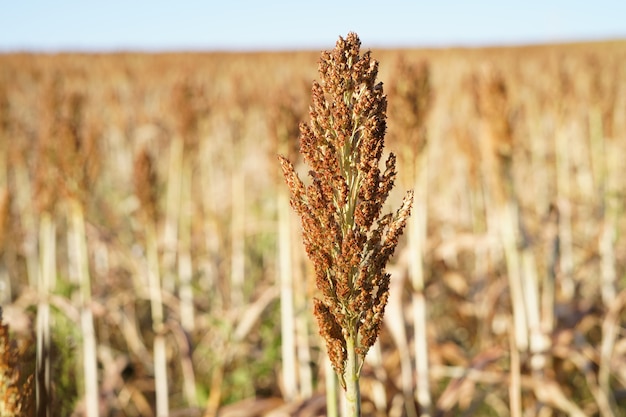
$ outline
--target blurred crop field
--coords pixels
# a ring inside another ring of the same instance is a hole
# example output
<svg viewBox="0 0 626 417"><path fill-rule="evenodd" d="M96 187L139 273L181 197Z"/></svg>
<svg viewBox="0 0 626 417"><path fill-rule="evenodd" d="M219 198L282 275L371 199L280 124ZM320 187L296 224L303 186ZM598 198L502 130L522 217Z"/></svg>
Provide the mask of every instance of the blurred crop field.
<svg viewBox="0 0 626 417"><path fill-rule="evenodd" d="M298 160L298 123L308 121L311 82L317 78L318 51L280 53L58 54L0 54L0 303L7 332L1 332L0 402L14 386L36 415L82 416L95 409L102 416L152 416L167 408L170 416L325 416L325 354L311 310L315 291L311 268L302 248L299 218L288 208L288 197L276 154ZM389 101L386 150L398 156L398 177L387 211L396 206L406 189L416 189L412 221L389 266L393 284L383 330L364 367L361 382L365 416L626 416L626 41L611 42L487 49L373 50Z"/></svg>

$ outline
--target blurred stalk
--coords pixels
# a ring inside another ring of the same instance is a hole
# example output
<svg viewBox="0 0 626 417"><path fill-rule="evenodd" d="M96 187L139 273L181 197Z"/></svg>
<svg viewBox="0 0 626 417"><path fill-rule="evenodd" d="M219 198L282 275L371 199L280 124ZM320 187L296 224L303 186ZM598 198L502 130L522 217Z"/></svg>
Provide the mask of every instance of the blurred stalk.
<svg viewBox="0 0 626 417"><path fill-rule="evenodd" d="M518 250L519 238L519 216L512 175L513 139L512 130L509 119L509 108L506 84L502 75L488 64L474 77L474 99L480 120L482 153L485 169L483 173L488 199L486 206L488 218L496 221L488 226L495 228L504 253L511 300L516 344L519 351L526 351L528 347L528 326L522 270L522 261Z"/></svg>
<svg viewBox="0 0 626 417"><path fill-rule="evenodd" d="M549 336L553 334L555 325L555 321L556 283L558 274L560 251L559 236L558 232L559 216L558 209L555 205L551 205L549 209L548 216L544 229L546 234L546 250L547 270L541 285L541 327L544 333L548 337L547 342L546 351L550 351L551 338ZM546 354L546 367L551 365L552 358Z"/></svg>
<svg viewBox="0 0 626 417"><path fill-rule="evenodd" d="M429 64L425 61L410 63L401 58L396 64L396 76L390 94L391 115L395 117L402 133L397 134L403 150L400 155L407 173L407 184L414 187L414 215L408 219L407 234L409 257L409 273L412 289L412 303L414 327L416 389L413 395L413 383L406 375L413 372L406 360L401 360L403 390L407 415L411 417L418 415L414 405L413 396L418 401L421 417L429 417L432 413L432 402L429 378L430 372L429 367L426 302L424 294L425 281L424 264L428 217L428 181L429 177L427 119L433 100ZM402 357L409 352L401 352Z"/></svg>
<svg viewBox="0 0 626 417"><path fill-rule="evenodd" d="M515 338L516 331L509 331L510 371L509 393L510 415L512 417L522 417L521 383L521 365L519 348ZM509 321L509 328L512 324Z"/></svg>
<svg viewBox="0 0 626 417"><path fill-rule="evenodd" d="M169 160L167 181L166 202L162 240L163 248L162 257L163 279L162 284L163 290L169 293L175 293L176 285L176 279L175 275L179 233L179 222L181 206L181 196L182 174L183 155L184 143L182 137L176 136L170 142Z"/></svg>
<svg viewBox="0 0 626 417"><path fill-rule="evenodd" d="M525 304L525 298L521 272L521 261L518 250L517 227L518 222L517 213L517 208L511 201L507 201L500 209L498 219L500 223L498 227L499 237L504 251L511 298L515 336L515 341L519 350L524 352L528 350L529 343L528 338L528 329L527 312Z"/></svg>
<svg viewBox="0 0 626 417"><path fill-rule="evenodd" d="M626 290L622 290L613 300L608 306L608 311L602 323L602 339L600 347L600 357L598 373L598 383L599 389L596 395L602 416L606 417L619 415L618 407L611 385L611 371L616 344L620 330L620 316L626 304Z"/></svg>
<svg viewBox="0 0 626 417"><path fill-rule="evenodd" d="M541 402L545 398L540 391L544 381L545 358L544 353L548 343L542 332L539 287L535 262L530 243L525 230L514 178L513 160L520 145L515 141L514 128L510 118L510 109L507 85L502 74L488 65L476 79L474 85L475 101L482 123L485 148L484 154L491 163L491 170L488 174L494 177L490 187L498 217L497 229L504 252L512 306L514 333L511 337L511 342L516 344L516 350L511 346L511 357L512 379L510 389L511 407L518 416L521 411L521 391L519 353L530 350L531 358L530 363L533 373L535 394Z"/></svg>
<svg viewBox="0 0 626 417"><path fill-rule="evenodd" d="M420 409L420 417L427 417L431 415L432 401L430 393L428 353L427 342L427 331L426 308L424 289L425 284L423 263L424 255L424 248L426 243L428 178L427 151L423 150L418 156L414 172L416 172L414 190L416 194L414 213L408 222L408 242L410 254L409 261L409 268L412 286L412 301L414 320L415 342L415 361L417 381L416 396ZM412 409L407 402L407 410Z"/></svg>
<svg viewBox="0 0 626 417"><path fill-rule="evenodd" d="M324 357L325 384L327 415L326 413L327 417L339 417L339 401L337 393L338 393L338 385L337 376L333 368L330 360L328 354Z"/></svg>
<svg viewBox="0 0 626 417"><path fill-rule="evenodd" d="M163 308L161 279L156 226L159 216L157 178L154 161L148 147L144 145L135 156L133 177L135 194L139 200L140 204L139 216L143 227L146 250L146 261L148 292L150 303L152 323L152 329L154 334L153 347L154 378L156 402L156 417L165 417L169 415L169 396L167 370L167 356L165 340L164 313Z"/></svg>
<svg viewBox="0 0 626 417"><path fill-rule="evenodd" d="M192 281L193 277L193 271L191 253L191 219L193 218L192 205L192 166L189 162L182 165L181 194L181 202L182 208L179 223L178 264L178 270L180 285L179 293L180 299L180 306L181 324L184 330L191 333L195 327L194 322L195 318Z"/></svg>
<svg viewBox="0 0 626 417"><path fill-rule="evenodd" d="M37 290L38 298L36 332L37 345L36 350L36 408L38 417L52 417L51 403L52 399L51 382L51 336L50 309L49 298L54 290L56 278L56 224L49 212L42 212L39 221L39 263L40 268L37 275Z"/></svg>
<svg viewBox="0 0 626 417"><path fill-rule="evenodd" d="M281 310L281 335L282 379L285 397L288 401L297 398L310 398L313 393L313 378L311 368L311 357L309 349L309 333L307 315L302 314L308 307L307 299L308 289L300 269L301 263L297 245L292 244L298 240L294 233L297 229L292 226L292 220L288 194L280 186L277 192L278 279L277 284L280 288ZM289 80L275 97L268 113L268 133L272 142L270 158L274 159L276 154L288 155L291 160L298 160L298 127L303 115L303 105L297 99L293 91L295 87L293 80ZM278 169L272 179L275 184L281 183Z"/></svg>
<svg viewBox="0 0 626 417"><path fill-rule="evenodd" d="M570 133L561 129L555 133L555 144L557 183L557 203L559 210L559 217L560 267L561 289L565 300L572 300L574 296L575 286L572 275L573 271L573 244L572 240L571 197L571 183L570 172L571 168L570 153Z"/></svg>
<svg viewBox="0 0 626 417"><path fill-rule="evenodd" d="M8 167L8 146L4 134L5 133L1 121L4 116L3 111L3 86L0 81L0 305L5 305L11 302L12 298L12 288L10 275L6 267L6 259L3 259L6 255L5 243L7 238L11 213L11 207L12 193L10 192L7 175Z"/></svg>
<svg viewBox="0 0 626 417"><path fill-rule="evenodd" d="M11 216L12 194L6 181L0 178L0 306L9 304L12 300L12 288L11 279L7 266L6 268L8 247L7 243L10 238L9 231ZM0 154L0 159L3 157Z"/></svg>
<svg viewBox="0 0 626 417"><path fill-rule="evenodd" d="M230 304L231 308L238 308L242 306L244 301L243 287L245 274L245 179L244 170L240 167L236 167L231 175L231 194L232 198L231 213L231 274L230 273L231 285Z"/></svg>
<svg viewBox="0 0 626 417"><path fill-rule="evenodd" d="M19 226L24 234L22 241L22 249L25 259L27 278L27 283L30 288L38 288L39 264L37 245L38 239L37 234L38 226L37 228L36 210L37 204L33 204L34 188L27 167L23 158L19 153L20 151L16 149L12 157L12 166L15 185L15 197L16 210L21 214L18 216Z"/></svg>
<svg viewBox="0 0 626 417"><path fill-rule="evenodd" d="M551 333L546 333L542 325L542 315L539 285L539 279L537 273L537 268L531 245L523 231L520 232L521 238L520 247L521 269L523 288L528 326L529 340L529 345L531 356L530 364L534 374L539 378L543 378L547 363L547 354L550 350Z"/></svg>
<svg viewBox="0 0 626 417"><path fill-rule="evenodd" d="M169 396L167 370L167 355L165 341L165 335L162 293L158 253L158 247L156 233L152 224L145 225L147 259L148 265L149 291L152 321L152 327L154 335L153 350L155 391L156 401L156 417L167 417L169 414Z"/></svg>
<svg viewBox="0 0 626 417"><path fill-rule="evenodd" d="M181 203L182 207L179 222L178 264L180 308L181 325L184 332L188 334L194 331L195 327L195 317L192 280L193 280L193 270L191 254L191 219L193 218L192 205L192 164L188 162L182 165L181 194ZM191 406L197 406L196 385L195 375L193 367L185 365L185 358L181 358L181 364L183 372L183 380L185 396L188 404ZM180 346L180 350L186 350L186 339L180 339L185 345Z"/></svg>
<svg viewBox="0 0 626 417"><path fill-rule="evenodd" d="M619 206L611 194L612 190L608 174L607 142L604 137L602 121L602 114L598 106L593 106L589 114L589 127L592 169L597 191L599 195L601 211L601 230L599 240L599 245L601 280L601 296L605 306L610 306L616 296L616 283L617 277L614 248L616 237L616 229L619 210Z"/></svg>
<svg viewBox="0 0 626 417"><path fill-rule="evenodd" d="M95 417L99 415L99 395L97 361L97 347L92 307L91 281L85 231L85 224L82 204L76 199L70 198L68 202L69 206L70 224L68 240L73 250L69 255L69 266L76 272L80 290L79 291L80 297L79 301L81 322L81 330L83 338L83 369L85 385L85 404L87 417Z"/></svg>
<svg viewBox="0 0 626 417"><path fill-rule="evenodd" d="M314 390L314 380L312 368L312 362L310 342L310 328L308 315L301 313L309 310L310 305L307 301L307 296L309 292L308 288L300 270L297 267L292 269L296 283L294 298L295 312L296 349L298 365L299 390L302 398L309 398L313 396ZM297 245L294 249L299 253ZM294 263L299 266L299 261Z"/></svg>
<svg viewBox="0 0 626 417"><path fill-rule="evenodd" d="M278 192L278 203L279 274L281 317L281 341L282 375L284 390L284 396L287 401L291 401L295 399L298 393L296 352L294 303L292 253L290 217L291 213L289 203L289 197L286 191L281 187Z"/></svg>
<svg viewBox="0 0 626 417"><path fill-rule="evenodd" d="M244 154L244 137L249 97L247 98L240 79L236 76L233 80L234 97L228 120L230 133L231 147L228 151L230 155L230 166L231 170L230 177L231 206L230 233L231 242L230 265L230 282L229 307L233 309L242 308L244 303L245 255L246 184L245 179L245 172L243 160Z"/></svg>
<svg viewBox="0 0 626 417"><path fill-rule="evenodd" d="M381 348L380 344L376 344L371 348L366 360L371 366L372 366L375 378L371 382L370 392L370 397L377 411L381 413L386 413L388 401L385 387L388 382L388 378L387 373L384 368L382 348Z"/></svg>
<svg viewBox="0 0 626 417"><path fill-rule="evenodd" d="M200 143L201 160L205 162L200 167L201 182L200 187L203 190L201 198L202 203L203 231L205 245L204 250L208 253L201 266L204 271L204 280L198 284L202 284L202 288L209 291L212 298L212 307L214 311L220 311L225 301L226 295L223 291L219 291L220 285L218 280L219 272L218 264L220 255L222 254L219 224L217 217L219 211L218 200L217 196L219 195L215 179L220 177L220 173L217 169L218 165L218 159L214 154L210 141L206 140Z"/></svg>

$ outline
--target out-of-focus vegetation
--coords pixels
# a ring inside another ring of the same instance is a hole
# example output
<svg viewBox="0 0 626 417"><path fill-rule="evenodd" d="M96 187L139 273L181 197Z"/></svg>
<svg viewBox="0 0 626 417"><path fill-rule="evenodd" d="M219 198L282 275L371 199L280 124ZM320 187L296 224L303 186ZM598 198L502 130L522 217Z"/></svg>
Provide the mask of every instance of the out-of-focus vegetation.
<svg viewBox="0 0 626 417"><path fill-rule="evenodd" d="M278 151L295 160L298 122L307 120L311 81L316 78L318 52L283 53L77 54L0 54L0 301L22 375L14 384L24 384L25 372L33 375L32 391L44 392L53 415L81 415L96 404L101 416L150 416L164 406L174 415L233 415L238 408L253 416L284 410L293 415L324 415L324 352L313 319L311 269L303 253L298 222L291 211L280 215L285 189L276 158ZM406 392L416 390L415 364L414 293L424 294L430 415L565 416L626 415L626 248L624 215L626 143L626 42L619 42L466 50L373 50L389 100L387 148L398 154L399 190L416 187L425 224L418 251L404 240L391 262L392 294L382 335L362 373L363 414L385 416L425 412L423 401L408 407ZM428 88L408 83L412 66L428 68ZM429 94L424 115L407 104L405 90L415 89L415 101ZM421 288L414 277L413 259L421 259ZM281 303L291 306L292 323L280 317ZM390 205L397 208L401 191L391 194ZM279 280L281 268L289 268L290 281ZM281 349L280 341L290 334L291 349ZM281 367L290 355L291 369ZM290 252L278 243L286 238Z"/></svg>

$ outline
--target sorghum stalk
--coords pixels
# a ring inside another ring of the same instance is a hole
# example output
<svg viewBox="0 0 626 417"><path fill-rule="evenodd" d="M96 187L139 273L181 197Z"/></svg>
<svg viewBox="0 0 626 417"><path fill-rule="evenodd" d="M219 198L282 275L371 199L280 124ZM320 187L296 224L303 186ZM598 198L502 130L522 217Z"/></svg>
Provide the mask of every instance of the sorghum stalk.
<svg viewBox="0 0 626 417"><path fill-rule="evenodd" d="M153 351L154 373L156 404L156 415L160 417L167 416L169 412L169 395L167 365L167 357L165 335L164 312L162 294L163 290L160 269L157 238L156 225L159 216L157 188L157 178L153 158L147 147L143 147L135 157L134 176L135 193L140 201L140 213L145 233L148 286L151 309L152 327L154 334Z"/></svg>
<svg viewBox="0 0 626 417"><path fill-rule="evenodd" d="M295 327L294 290L291 245L291 233L289 199L286 191L282 188L277 191L278 225L278 263L279 267L278 282L280 289L282 378L284 382L284 397L288 400L292 400L298 396L298 388ZM279 101L271 116L272 131L275 144L274 148L280 152L288 147L289 141L291 135L290 128L297 128L298 124L295 113L291 111L292 107ZM285 94L278 96L284 98Z"/></svg>
<svg viewBox="0 0 626 417"><path fill-rule="evenodd" d="M360 399L359 376L367 352L377 339L389 293L389 275L385 271L386 264L393 253L407 221L412 203L412 192L408 192L396 214L381 215L382 208L393 186L395 177L395 155L389 154L384 172L378 169L384 146L387 101L381 83L377 83L378 63L370 57L369 51L360 56L360 41L356 33L349 33L346 39L340 37L334 50L323 52L319 64L320 82L313 82L309 124L300 124L300 151L310 169L311 185L305 186L292 165L285 157L279 157L285 178L291 193L291 205L301 217L305 248L314 265L316 284L322 298L314 300L314 312L332 364L346 393L347 416L360 416Z"/></svg>
<svg viewBox="0 0 626 417"><path fill-rule="evenodd" d="M393 108L397 123L402 136L403 148L399 158L410 169L411 175L407 175L409 183L413 184L416 195L416 214L409 220L407 228L409 250L411 254L409 262L409 273L411 280L414 323L416 391L415 396L420 406L420 416L427 417L431 415L432 401L430 393L426 314L424 257L426 242L428 195L428 152L427 119L433 99L430 77L430 70L427 62L409 63L401 59L397 64L395 81L392 86ZM413 399L413 379L409 351L400 351L403 388L408 416L412 417L417 415Z"/></svg>
<svg viewBox="0 0 626 417"><path fill-rule="evenodd" d="M195 324L195 317L192 281L193 269L191 253L192 215L192 203L191 199L193 183L193 158L199 147L198 135L199 115L195 104L196 90L187 75L176 83L171 93L171 101L173 121L173 130L168 181L167 207L165 233L167 251L164 255L164 282L170 281L170 287L176 287L176 274L178 278L178 292L181 300L180 309L181 325L185 332L193 332ZM186 399L189 405L193 406L197 405L195 374L184 358L180 358L183 371L183 382ZM177 264L178 270L173 267Z"/></svg>
<svg viewBox="0 0 626 417"><path fill-rule="evenodd" d="M88 192L94 184L99 168L98 158L99 128L98 124L88 119L85 112L88 98L83 92L75 91L63 96L59 128L54 137L57 141L59 151L58 155L59 161L58 170L61 189L68 207L68 260L69 268L78 284L77 297L80 311L82 340L84 389L86 413L89 417L97 417L99 413L99 392L97 358L97 343L92 306L92 290L85 217L87 204L86 200Z"/></svg>

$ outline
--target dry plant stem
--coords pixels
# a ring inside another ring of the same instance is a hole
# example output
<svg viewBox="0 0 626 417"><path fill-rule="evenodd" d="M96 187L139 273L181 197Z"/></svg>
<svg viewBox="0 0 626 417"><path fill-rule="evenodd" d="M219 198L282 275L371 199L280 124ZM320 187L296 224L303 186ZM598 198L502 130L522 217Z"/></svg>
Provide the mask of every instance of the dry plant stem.
<svg viewBox="0 0 626 417"><path fill-rule="evenodd" d="M524 286L523 263L518 246L520 242L519 217L518 206L514 186L512 167L513 152L515 147L509 116L507 85L502 75L488 65L475 81L475 99L481 120L482 157L484 161L483 179L486 183L489 200L485 208L491 211L492 204L496 212L486 214L488 219L495 218L496 222L495 226L504 252L512 306L516 344L520 351L527 351L529 344L528 337L529 331L527 297Z"/></svg>
<svg viewBox="0 0 626 417"><path fill-rule="evenodd" d="M328 355L324 358L325 372L325 387L326 397L327 417L339 417L339 410L338 406L339 402L337 394L338 390L337 376L335 373Z"/></svg>
<svg viewBox="0 0 626 417"><path fill-rule="evenodd" d="M182 207L179 222L180 238L178 246L178 272L180 283L179 293L180 301L180 309L181 325L185 332L192 332L194 328L195 317L192 282L193 269L190 250L191 246L191 221L192 215L191 208L192 204L191 195L192 165L188 163L182 165L181 196L181 203ZM185 396L188 404L195 407L197 404L195 375L192 367L188 367L183 364L183 380Z"/></svg>
<svg viewBox="0 0 626 417"><path fill-rule="evenodd" d="M537 269L531 249L527 243L523 243L523 247L520 251L526 311L527 317L529 336L529 344L531 356L531 367L535 378L543 379L544 371L547 362L546 353L549 350L550 338L542 327L541 319L542 315L539 288L539 279L537 275Z"/></svg>
<svg viewBox="0 0 626 417"><path fill-rule="evenodd" d="M56 225L49 212L42 212L40 216L39 251L40 259L38 263L40 267L37 276L37 287L38 296L36 337L37 335L36 358L36 408L38 417L48 417L53 415L50 407L51 395L51 360L50 356L51 340L50 305L48 299L54 290L56 275L56 246L55 233Z"/></svg>
<svg viewBox="0 0 626 417"><path fill-rule="evenodd" d="M430 393L427 339L427 331L426 308L424 293L424 284L425 286L423 263L426 238L428 179L427 148L420 153L415 169L416 174L415 183L415 191L417 195L415 202L415 213L409 221L408 237L411 256L410 261L410 272L413 291L412 298L415 338L415 362L417 379L416 390L416 398L420 407L420 416L427 417L431 416L432 402ZM411 410L407 403L407 410Z"/></svg>
<svg viewBox="0 0 626 417"><path fill-rule="evenodd" d="M7 185L8 160L8 145L10 142L7 135L6 137L0 128L0 187ZM2 100L0 97L0 101Z"/></svg>
<svg viewBox="0 0 626 417"><path fill-rule="evenodd" d="M517 346L520 351L527 351L529 345L528 338L528 326L526 314L524 292L521 273L521 262L517 246L517 207L510 201L504 204L500 209L499 214L499 225L498 229L505 254L505 258L507 267L507 272L512 300L512 305L515 335L515 339Z"/></svg>
<svg viewBox="0 0 626 417"><path fill-rule="evenodd" d="M371 386L370 389L370 397L376 408L380 412L386 412L388 401L385 386L389 379L385 370L384 367L382 355L382 350L379 344L375 344L371 349L366 359L367 363L371 365L374 371L375 380L370 381ZM410 399L413 396L409 396Z"/></svg>
<svg viewBox="0 0 626 417"><path fill-rule="evenodd" d="M285 400L290 401L296 398L298 391L296 370L295 331L294 296L292 276L293 272L291 246L291 237L289 197L281 188L278 193L278 205L279 273L281 313L281 342L282 372Z"/></svg>
<svg viewBox="0 0 626 417"><path fill-rule="evenodd" d="M574 296L575 285L572 278L573 266L573 252L571 211L570 206L571 190L570 167L571 169L570 154L570 135L567 131L568 126L564 126L565 131L560 129L555 135L556 147L557 201L559 211L560 272L561 284L562 293L566 300L571 300Z"/></svg>
<svg viewBox="0 0 626 417"><path fill-rule="evenodd" d="M8 272L4 266L0 266L0 285L2 289L0 292L0 305L4 305L9 303L12 298L13 291L12 289L11 280Z"/></svg>
<svg viewBox="0 0 626 417"><path fill-rule="evenodd" d="M616 238L616 228L619 211L612 195L608 176L609 168L607 158L607 142L604 137L601 110L594 106L589 115L590 146L593 174L600 197L603 217L599 242L599 252L601 259L600 265L601 273L601 295L605 306L610 306L616 296L616 287L617 277L615 253L614 248Z"/></svg>
<svg viewBox="0 0 626 417"><path fill-rule="evenodd" d="M408 223L409 261L409 271L412 287L412 303L414 323L416 385L413 381L411 361L401 359L401 370L403 377L402 387L405 399L405 406L408 417L418 416L415 406L415 399L420 407L420 414L425 417L430 416L432 411L432 402L429 383L429 364L427 342L426 307L424 293L425 278L424 273L424 250L427 232L429 158L428 133L427 120L433 100L429 64L425 61L410 63L402 59L397 62L397 72L392 88L394 101L392 103L396 121L403 133L399 137L403 143L402 161L411 169L407 179L416 192L415 213ZM411 355L407 352L401 352L401 357Z"/></svg>
<svg viewBox="0 0 626 417"><path fill-rule="evenodd" d="M610 305L607 306L609 309L602 324L602 339L600 349L600 360L598 374L598 392L596 396L600 407L602 416L605 417L619 415L617 404L611 388L611 373L613 354L620 329L620 316L626 304L626 290L622 290L613 300Z"/></svg>
<svg viewBox="0 0 626 417"><path fill-rule="evenodd" d="M547 270L542 279L540 299L541 305L541 328L545 336L553 335L555 323L555 303L556 301L555 286L558 268L559 256L558 227L558 210L553 205L550 209L547 227L547 234L546 238L547 254L546 258L547 262ZM551 355L546 355L546 367L551 366L552 362ZM548 336L546 350L550 349L551 340Z"/></svg>
<svg viewBox="0 0 626 417"><path fill-rule="evenodd" d="M539 289L534 258L525 235L520 217L520 210L513 178L512 161L516 145L513 139L513 130L508 117L508 98L506 84L502 76L495 72L487 72L483 80L477 84L479 108L486 123L486 135L494 164L492 174L497 174L500 181L493 184L499 223L498 228L502 245L504 250L512 302L515 337L518 351L525 351L530 348L532 370L536 384L542 383L545 360L543 353L547 345L542 333Z"/></svg>
<svg viewBox="0 0 626 417"><path fill-rule="evenodd" d="M146 244L148 268L148 275L149 295L151 307L152 323L154 335L153 350L155 391L156 399L156 417L165 417L169 415L169 395L167 373L167 360L165 340L164 315L163 309L162 292L159 263L157 241L154 225L150 222L146 222Z"/></svg>
<svg viewBox="0 0 626 417"><path fill-rule="evenodd" d="M191 192L191 171L192 167L190 163L185 164L184 140L179 134L171 140L168 182L167 188L165 222L163 233L163 245L164 249L162 257L163 282L159 284L159 292L163 290L174 293L176 286L176 274L180 281L179 285L181 326L187 331L192 331L194 327L193 293L191 285L192 271L191 256L189 252L191 228L190 220L191 214L184 212L185 208L190 211L189 204ZM169 407L167 382L165 378L166 368L166 356L165 339L162 328L163 316L157 312L153 305L153 313L161 316L159 320L161 324L152 324L162 330L155 330L155 376L157 387L157 404L160 403L161 413L167 413ZM191 373L184 371L183 378L184 390L187 401L190 405L196 404L195 376ZM157 373L162 374L163 380L159 380ZM162 301L157 301L161 306L162 311ZM160 366L156 365L157 359Z"/></svg>
<svg viewBox="0 0 626 417"><path fill-rule="evenodd" d="M9 238L8 224L10 220L11 202L12 196L9 190L8 186L4 186L6 179L0 178L0 305L7 305L12 299L12 288L10 276L3 261L3 254ZM0 162L2 164L3 156L0 150ZM0 177L3 176L3 171L0 167Z"/></svg>
<svg viewBox="0 0 626 417"><path fill-rule="evenodd" d="M299 384L299 395L303 398L309 398L313 396L314 392L314 378L312 366L313 361L311 353L311 349L310 314L305 314L311 306L309 299L311 289L309 284L305 278L303 252L300 246L292 244L292 282L294 285L294 303L296 348L296 352L298 369L297 375ZM290 242L298 242L300 237L298 228L294 227L290 227ZM289 224L294 224L291 220Z"/></svg>
<svg viewBox="0 0 626 417"><path fill-rule="evenodd" d="M70 232L69 240L75 253L70 256L70 263L76 272L79 285L80 303L81 329L83 337L83 366L85 389L85 404L88 417L94 417L99 415L99 395L97 361L97 346L94 327L92 307L91 284L91 279L89 271L89 266L83 209L82 205L78 200L71 198L68 202L70 209Z"/></svg>
<svg viewBox="0 0 626 417"><path fill-rule="evenodd" d="M23 244L26 257L26 266L29 286L33 288L38 288L38 263L36 247L37 238L35 216L32 201L32 188L26 167L22 164L18 164L14 169L13 173L15 177L16 188L18 191L16 194L17 206L19 207L21 226L26 233Z"/></svg>
<svg viewBox="0 0 626 417"><path fill-rule="evenodd" d="M192 358L192 346L187 333L177 322L168 321L168 326L171 333L175 338L179 353L180 358L181 370L183 377L183 387L188 405L191 407L197 407L198 403L196 395L196 380L194 366Z"/></svg>
<svg viewBox="0 0 626 417"><path fill-rule="evenodd" d="M293 401L298 395L302 397L300 384L298 382L298 373L301 369L300 364L297 359L297 355L301 339L297 337L296 329L295 298L295 269L293 265L291 213L289 207L289 197L283 188L279 188L277 195L277 252L278 256L277 261L278 269L277 286L280 290L281 335L282 381L282 387L283 397L288 401ZM294 154L299 116L293 107L294 103L289 93L285 91L278 94L276 102L270 114L269 122L274 152Z"/></svg>
<svg viewBox="0 0 626 417"><path fill-rule="evenodd" d="M225 364L221 363L217 363L213 372L212 370L209 399L208 398L203 417L214 417L218 415L218 411L220 406L222 389L223 384L224 380L224 370Z"/></svg>
<svg viewBox="0 0 626 417"><path fill-rule="evenodd" d="M165 340L163 301L163 289L161 283L161 271L159 259L156 225L159 216L157 192L157 179L153 159L147 148L142 148L135 158L134 170L134 177L135 193L140 202L140 216L145 236L146 257L145 274L147 276L148 298L150 302L153 334L153 354L154 378L157 417L163 417L169 415L169 394L167 374L167 360Z"/></svg>
<svg viewBox="0 0 626 417"><path fill-rule="evenodd" d="M309 305L306 300L307 292L305 288L300 288L296 287L295 291L294 303L296 307L295 327L296 335L296 349L298 365L299 392L302 398L309 398L313 396L314 390L313 382L314 380L312 366L312 360L310 348L310 333L308 315L299 313L306 311ZM303 286L304 283L301 272L294 272L296 280Z"/></svg>
<svg viewBox="0 0 626 417"><path fill-rule="evenodd" d="M210 144L212 142L204 140L200 142L200 148L201 160L206 161L200 166L201 185L200 189L205 190L202 194L203 233L205 237L205 248L207 256L202 267L204 271L204 281L203 286L206 288L218 288L218 272L214 260L221 251L218 223L216 218L218 194L214 181L215 178L219 178L219 174L216 168L218 164L217 158L213 154ZM219 309L223 303L224 294L213 294L214 301L213 303L214 307Z"/></svg>
<svg viewBox="0 0 626 417"><path fill-rule="evenodd" d="M192 281L193 268L191 256L191 220L193 215L192 210L192 165L189 160L182 164L181 193L181 209L179 223L180 237L178 247L178 269L180 284L179 294L180 296L180 306L181 324L184 330L191 333L194 329L194 322L195 318L193 294Z"/></svg>
<svg viewBox="0 0 626 417"><path fill-rule="evenodd" d="M168 171L167 191L166 198L166 208L162 238L163 250L162 258L163 278L162 286L164 290L171 293L175 293L176 281L175 274L179 232L178 228L181 206L181 197L182 169L184 142L180 136L175 136L170 143L170 155Z"/></svg>
<svg viewBox="0 0 626 417"><path fill-rule="evenodd" d="M243 287L245 272L245 181L244 170L237 167L231 175L232 210L231 229L231 287L230 302L231 308L236 308L242 306L244 301Z"/></svg>
<svg viewBox="0 0 626 417"><path fill-rule="evenodd" d="M510 412L511 417L522 417L521 385L521 370L520 353L515 338L515 331L509 331L510 368L509 396Z"/></svg>
<svg viewBox="0 0 626 417"><path fill-rule="evenodd" d="M512 200L506 203L501 228L501 237L504 247L511 295L512 297L515 338L524 337L524 342L520 343L516 340L519 351L525 351L529 349L531 356L531 367L533 371L533 377L539 383L543 378L543 370L546 364L546 358L544 353L549 346L549 338L543 334L541 319L540 298L534 258L530 248L527 242L519 242L523 239L519 230L520 221L518 217L518 207ZM522 247L518 249L520 243Z"/></svg>
<svg viewBox="0 0 626 417"><path fill-rule="evenodd" d="M390 271L392 278L390 289L390 295L386 311L385 320L385 326L391 334L400 357L401 384L403 393L402 408L406 409L407 417L414 417L418 415L414 405L415 391L414 386L413 359L407 336L405 323L404 308L402 297L405 281L404 277L396 277L397 275L404 274L404 271ZM411 251L411 246L410 230L408 230L409 238L409 251ZM409 223L408 228L412 227Z"/></svg>

